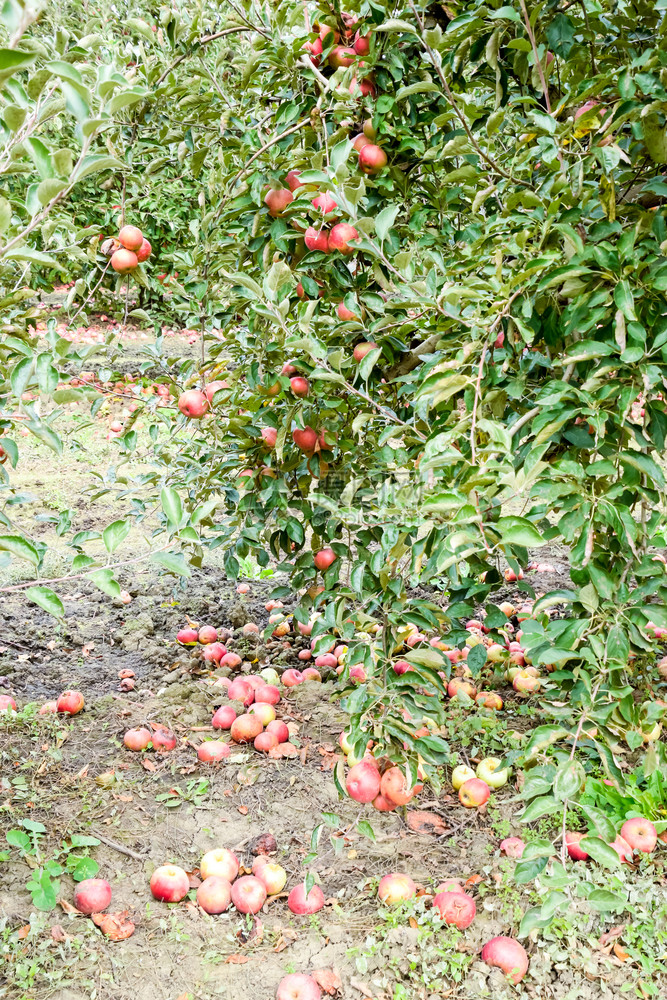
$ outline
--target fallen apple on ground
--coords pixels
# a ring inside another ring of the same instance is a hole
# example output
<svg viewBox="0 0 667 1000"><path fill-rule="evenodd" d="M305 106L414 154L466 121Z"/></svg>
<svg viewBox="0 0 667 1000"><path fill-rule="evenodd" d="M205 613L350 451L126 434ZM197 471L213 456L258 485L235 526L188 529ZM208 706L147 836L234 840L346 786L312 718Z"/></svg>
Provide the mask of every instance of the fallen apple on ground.
<svg viewBox="0 0 667 1000"><path fill-rule="evenodd" d="M89 915L105 910L110 904L112 896L112 890L110 885L106 880L97 878L89 878L78 883L74 892L74 904L79 912Z"/></svg>
<svg viewBox="0 0 667 1000"><path fill-rule="evenodd" d="M150 888L153 895L156 900L170 903L179 902L188 894L190 887L188 875L181 867L168 864L157 868L153 873L150 880Z"/></svg>
<svg viewBox="0 0 667 1000"><path fill-rule="evenodd" d="M290 911L298 915L311 914L318 912L325 904L325 899L322 889L317 885L313 885L307 895L305 882L294 887L290 892L288 896L288 907Z"/></svg>
<svg viewBox="0 0 667 1000"><path fill-rule="evenodd" d="M384 876L381 880L378 887L378 896L385 903L390 905L414 898L416 894L416 886L411 877L406 874L400 873L392 873Z"/></svg>
<svg viewBox="0 0 667 1000"><path fill-rule="evenodd" d="M200 862L200 874L203 879L213 876L218 876L223 878L232 883L238 874L239 870L239 863L238 859L234 853L228 849L224 848L217 848L209 851L204 854Z"/></svg>
<svg viewBox="0 0 667 1000"><path fill-rule="evenodd" d="M504 936L498 936L485 944L481 952L481 959L488 965L500 968L511 980L516 986L526 974L529 964L528 956L522 945L514 939Z"/></svg>

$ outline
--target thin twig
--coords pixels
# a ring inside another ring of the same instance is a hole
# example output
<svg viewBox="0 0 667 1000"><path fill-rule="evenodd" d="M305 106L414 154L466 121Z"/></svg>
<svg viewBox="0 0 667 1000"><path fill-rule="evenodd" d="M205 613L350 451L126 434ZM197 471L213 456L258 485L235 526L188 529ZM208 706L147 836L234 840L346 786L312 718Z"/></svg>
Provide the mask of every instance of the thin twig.
<svg viewBox="0 0 667 1000"><path fill-rule="evenodd" d="M441 83L450 104L461 124L471 144L483 160L497 173L514 183L527 187L531 186L528 182L515 178L495 161L491 156L484 151L475 138L464 116L459 107L434 51L422 35L419 35L420 41L428 55ZM423 33L425 26L412 1L410 6Z"/></svg>
<svg viewBox="0 0 667 1000"><path fill-rule="evenodd" d="M192 49L182 54L163 72L156 82L155 87L158 87L168 77L171 72L187 58L199 49L200 47L229 34L252 31L256 29L251 27L235 26L230 28L224 29L214 34L208 36L204 36L192 44Z"/></svg>
<svg viewBox="0 0 667 1000"><path fill-rule="evenodd" d="M90 830L91 834L107 846L122 854L130 857L138 861L144 862L146 860L146 856L138 853L105 836L95 829L91 828Z"/></svg>
<svg viewBox="0 0 667 1000"><path fill-rule="evenodd" d="M94 567L90 567L85 571L80 573L63 576L58 578L54 578L26 581L22 583L5 587L0 587L0 593L5 593L23 590L33 586L37 584L66 582L72 580L83 578L88 576L90 572L94 571ZM165 551L169 548L169 543L160 548L133 559L107 565L100 568L109 569L116 569L142 562L150 558L154 553Z"/></svg>

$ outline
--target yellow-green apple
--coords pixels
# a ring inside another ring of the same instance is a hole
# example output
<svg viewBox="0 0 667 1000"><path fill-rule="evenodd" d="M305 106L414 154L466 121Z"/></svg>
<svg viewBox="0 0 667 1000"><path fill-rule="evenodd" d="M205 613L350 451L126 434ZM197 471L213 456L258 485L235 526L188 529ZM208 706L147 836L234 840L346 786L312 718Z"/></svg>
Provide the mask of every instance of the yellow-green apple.
<svg viewBox="0 0 667 1000"><path fill-rule="evenodd" d="M378 888L378 896L385 903L390 905L405 901L414 898L416 894L416 885L409 875L401 873L391 873L384 876L380 881Z"/></svg>
<svg viewBox="0 0 667 1000"><path fill-rule="evenodd" d="M452 776L452 783L454 790L458 791L466 781L476 778L475 772L469 765L462 764L453 769Z"/></svg>
<svg viewBox="0 0 667 1000"><path fill-rule="evenodd" d="M500 769L501 760L498 758L486 758L480 762L476 769L476 776L492 788L496 789L504 786L507 782L509 777L509 773L507 768Z"/></svg>

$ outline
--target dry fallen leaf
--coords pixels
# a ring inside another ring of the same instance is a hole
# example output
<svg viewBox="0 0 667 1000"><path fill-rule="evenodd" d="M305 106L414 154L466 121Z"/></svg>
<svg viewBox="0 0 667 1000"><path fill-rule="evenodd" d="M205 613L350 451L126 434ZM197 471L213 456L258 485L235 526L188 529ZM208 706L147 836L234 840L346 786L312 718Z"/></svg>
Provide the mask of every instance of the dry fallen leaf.
<svg viewBox="0 0 667 1000"><path fill-rule="evenodd" d="M81 914L69 901L63 899L59 899L58 903L64 912L70 914Z"/></svg>
<svg viewBox="0 0 667 1000"><path fill-rule="evenodd" d="M233 954L228 956L226 960L226 964L232 964L236 965L245 964L250 961L250 957L246 955L240 954Z"/></svg>
<svg viewBox="0 0 667 1000"><path fill-rule="evenodd" d="M364 983L354 978L350 978L350 983L352 987L362 993L365 997L372 998L374 994L372 990Z"/></svg>
<svg viewBox="0 0 667 1000"><path fill-rule="evenodd" d="M248 807L244 805L242 805L238 807L238 811L241 815L245 815L244 816L248 814Z"/></svg>
<svg viewBox="0 0 667 1000"><path fill-rule="evenodd" d="M292 744L288 742L279 744L277 747L272 748L268 753L268 757L273 759L292 758L299 755L299 750Z"/></svg>
<svg viewBox="0 0 667 1000"><path fill-rule="evenodd" d="M334 968L325 968L312 971L310 974L324 992L332 996L342 989L342 982L337 972Z"/></svg>
<svg viewBox="0 0 667 1000"><path fill-rule="evenodd" d="M142 765L147 771L152 772L156 772L157 768L154 762L145 756L142 760Z"/></svg>
<svg viewBox="0 0 667 1000"><path fill-rule="evenodd" d="M129 911L128 910L116 913L95 913L91 915L91 918L109 940L114 941L124 940L130 937L135 931L135 925L129 918Z"/></svg>
<svg viewBox="0 0 667 1000"><path fill-rule="evenodd" d="M70 936L65 933L63 928L60 924L56 924L51 927L51 936L54 942L59 943L63 943L70 940Z"/></svg>
<svg viewBox="0 0 667 1000"><path fill-rule="evenodd" d="M617 941L614 945L613 948L615 956L622 962L624 962L628 960L630 956L628 952L624 950L621 944Z"/></svg>
<svg viewBox="0 0 667 1000"><path fill-rule="evenodd" d="M21 927L17 932L17 936L20 941L26 938L30 932L31 928L31 924L26 924Z"/></svg>
<svg viewBox="0 0 667 1000"><path fill-rule="evenodd" d="M407 813L407 825L413 832L430 834L435 835L441 835L447 832L448 828L445 824L440 816L431 812L415 810L409 810Z"/></svg>
<svg viewBox="0 0 667 1000"><path fill-rule="evenodd" d="M281 952L287 948L298 939L298 933L291 928L282 928L279 938L274 946L273 951L277 953Z"/></svg>

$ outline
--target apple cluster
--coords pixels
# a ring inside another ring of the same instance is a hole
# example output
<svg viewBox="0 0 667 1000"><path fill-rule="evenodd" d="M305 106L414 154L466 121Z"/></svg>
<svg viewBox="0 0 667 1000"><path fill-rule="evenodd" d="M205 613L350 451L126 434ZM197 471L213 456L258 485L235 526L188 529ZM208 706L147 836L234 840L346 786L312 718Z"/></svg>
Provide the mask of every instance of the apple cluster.
<svg viewBox="0 0 667 1000"><path fill-rule="evenodd" d="M474 898L466 891L460 880L449 879L437 886L432 897L432 908L438 919L460 930L464 930L471 925L476 915L476 906ZM522 980L528 970L529 962L528 956L522 945L513 938L500 936L494 938L483 946L481 957L488 965L498 967L516 984ZM415 898L417 894L417 886L409 875L402 873L389 873L381 879L378 888L378 896L385 905L393 906L407 902Z"/></svg>
<svg viewBox="0 0 667 1000"><path fill-rule="evenodd" d="M145 261L151 256L152 250L150 242L144 237L142 232L138 227L131 225L124 225L120 230L117 238L109 238L102 243L101 250L104 255L110 258L110 263L113 270L120 274L126 274L132 272L141 263Z"/></svg>
<svg viewBox="0 0 667 1000"><path fill-rule="evenodd" d="M226 848L216 848L205 853L200 861L199 872L201 881L197 888L196 895L197 902L206 913L216 915L224 913L232 904L240 914L256 914L262 909L268 897L282 893L287 881L287 873L281 865L272 861L264 854L256 855L250 870L243 869L235 852ZM159 866L153 873L150 880L150 889L155 899L161 902L178 903L186 897L192 887L188 873L180 866L173 864ZM319 885L314 885L307 891L305 882L292 887L287 898L288 909L296 915L306 915L318 912L325 904L324 893Z"/></svg>

